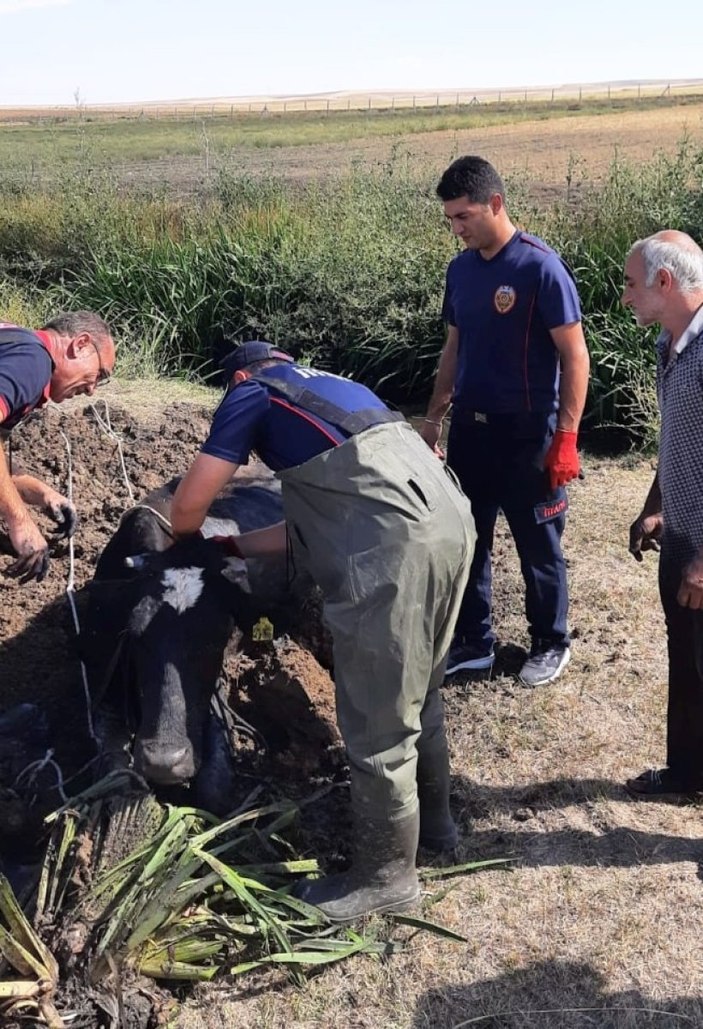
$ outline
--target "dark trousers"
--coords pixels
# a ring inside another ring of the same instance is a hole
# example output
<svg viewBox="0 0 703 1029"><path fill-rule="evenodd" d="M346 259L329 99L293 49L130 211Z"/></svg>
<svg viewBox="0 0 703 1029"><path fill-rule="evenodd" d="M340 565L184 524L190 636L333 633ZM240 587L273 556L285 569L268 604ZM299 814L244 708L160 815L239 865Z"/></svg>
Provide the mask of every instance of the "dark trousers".
<svg viewBox="0 0 703 1029"><path fill-rule="evenodd" d="M449 430L447 458L471 503L477 534L475 553L455 632L456 639L490 650L495 639L491 623L492 554L495 525L499 509L503 511L515 542L525 584L525 608L531 639L541 648L569 645L567 625L568 597L565 564L561 548L567 502L564 488L551 491L543 462L555 428L556 414L478 416L474 413L455 409Z"/></svg>
<svg viewBox="0 0 703 1029"><path fill-rule="evenodd" d="M663 551L660 563L659 585L662 604L665 614L668 640L669 684L667 722L667 765L675 774L697 786L703 784L703 611L681 607L676 601L681 575L681 564L667 560L667 555Z"/></svg>

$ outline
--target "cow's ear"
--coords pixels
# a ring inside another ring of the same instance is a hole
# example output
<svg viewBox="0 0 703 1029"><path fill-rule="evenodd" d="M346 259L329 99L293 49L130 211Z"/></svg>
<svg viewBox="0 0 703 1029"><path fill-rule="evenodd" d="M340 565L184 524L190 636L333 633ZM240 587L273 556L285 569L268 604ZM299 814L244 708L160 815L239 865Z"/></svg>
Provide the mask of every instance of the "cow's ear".
<svg viewBox="0 0 703 1029"><path fill-rule="evenodd" d="M246 561L240 558L234 557L228 557L225 562L221 572L222 576L245 593L250 594L252 593L251 585L249 579Z"/></svg>

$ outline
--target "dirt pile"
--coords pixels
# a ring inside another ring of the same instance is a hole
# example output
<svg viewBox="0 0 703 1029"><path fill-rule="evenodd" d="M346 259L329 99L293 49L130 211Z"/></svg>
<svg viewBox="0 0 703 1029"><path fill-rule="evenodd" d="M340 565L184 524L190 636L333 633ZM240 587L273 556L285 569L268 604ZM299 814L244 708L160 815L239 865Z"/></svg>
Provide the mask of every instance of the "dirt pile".
<svg viewBox="0 0 703 1029"><path fill-rule="evenodd" d="M210 414L207 408L179 402L165 406L156 416L141 417L136 407L133 414L114 402L97 401L50 408L22 425L12 436L12 464L40 477L63 493L68 493L69 473L80 524L74 541L76 600L79 623L86 603L80 588L90 581L98 557L117 526L121 515L145 494L185 470L208 432ZM245 645L241 654L238 633L229 644L224 663L224 690L232 707L255 730L243 751L247 775L257 775L277 786L280 779L301 795L315 782L339 775L343 763L334 715L333 686L329 675L308 647L329 665L329 655L319 621L319 608L300 612L301 639L281 638L274 643ZM69 777L92 756L79 658L80 649L66 592L69 575L68 543L54 545L49 575L44 583L21 586L1 575L11 558L0 555L0 713L20 703L35 703L49 721L47 739L63 778ZM47 807L58 807L57 773L47 773L51 781ZM23 840L13 796L5 798L13 819L14 837ZM0 787L12 788L17 769L0 781ZM4 818L0 807L0 832Z"/></svg>

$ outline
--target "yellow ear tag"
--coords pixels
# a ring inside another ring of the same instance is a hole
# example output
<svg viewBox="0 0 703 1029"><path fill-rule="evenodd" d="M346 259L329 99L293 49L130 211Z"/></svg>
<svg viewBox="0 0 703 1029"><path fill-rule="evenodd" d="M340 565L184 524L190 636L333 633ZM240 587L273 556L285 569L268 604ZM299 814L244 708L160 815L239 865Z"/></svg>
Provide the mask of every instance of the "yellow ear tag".
<svg viewBox="0 0 703 1029"><path fill-rule="evenodd" d="M266 616L262 616L255 624L252 631L252 639L256 642L272 641L274 637L274 628L272 623Z"/></svg>

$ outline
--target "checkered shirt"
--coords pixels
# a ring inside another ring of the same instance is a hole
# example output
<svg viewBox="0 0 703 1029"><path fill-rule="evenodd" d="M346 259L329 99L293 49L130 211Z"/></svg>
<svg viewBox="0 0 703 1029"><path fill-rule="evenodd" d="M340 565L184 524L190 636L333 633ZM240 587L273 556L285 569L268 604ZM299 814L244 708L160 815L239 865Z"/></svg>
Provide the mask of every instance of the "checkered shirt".
<svg viewBox="0 0 703 1029"><path fill-rule="evenodd" d="M657 393L661 416L658 474L663 503L664 531L662 546L663 557L683 568L703 546L703 310L698 312L689 328L694 330L694 334L685 334L669 358L670 334L662 333L657 341Z"/></svg>

